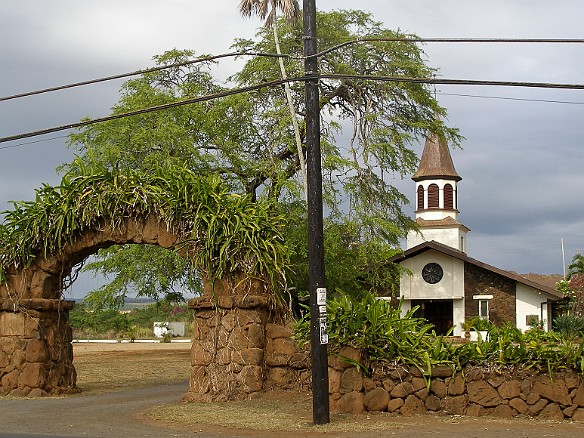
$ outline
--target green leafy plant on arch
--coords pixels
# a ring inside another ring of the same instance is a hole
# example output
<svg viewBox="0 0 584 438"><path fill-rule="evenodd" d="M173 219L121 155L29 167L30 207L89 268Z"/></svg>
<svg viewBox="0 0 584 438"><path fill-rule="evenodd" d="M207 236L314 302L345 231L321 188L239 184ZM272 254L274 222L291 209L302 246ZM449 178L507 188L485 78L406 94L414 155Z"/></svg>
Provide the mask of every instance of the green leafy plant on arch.
<svg viewBox="0 0 584 438"><path fill-rule="evenodd" d="M210 282L223 278L249 278L266 279L272 292L284 289L287 258L282 233L285 222L282 216L271 203L254 201L250 197L230 193L221 178L213 175L201 176L186 167L175 165L160 165L148 172L132 169L109 169L97 163L85 164L78 160L76 175L66 174L58 186L45 185L37 190L35 201L13 202L14 208L4 212L4 221L0 226L0 282L6 282L6 268L23 268L28 266L38 257L48 257L59 254L67 244L72 244L84 231L96 229L106 223L114 230L119 229L129 219L155 215L181 240L175 248L190 257L193 267Z"/></svg>

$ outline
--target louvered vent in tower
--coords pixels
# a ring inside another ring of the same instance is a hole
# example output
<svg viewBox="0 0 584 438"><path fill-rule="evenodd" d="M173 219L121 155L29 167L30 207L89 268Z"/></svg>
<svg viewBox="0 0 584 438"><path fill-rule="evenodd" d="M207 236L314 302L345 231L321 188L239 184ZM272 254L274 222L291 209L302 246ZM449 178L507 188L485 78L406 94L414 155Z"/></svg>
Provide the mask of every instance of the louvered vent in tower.
<svg viewBox="0 0 584 438"><path fill-rule="evenodd" d="M420 185L417 190L417 210L424 210L424 190L423 186Z"/></svg>
<svg viewBox="0 0 584 438"><path fill-rule="evenodd" d="M453 189L453 188L451 184L446 184L444 187L444 209L451 210L455 209L454 208Z"/></svg>
<svg viewBox="0 0 584 438"><path fill-rule="evenodd" d="M439 208L439 188L437 184L430 184L428 188L428 207L429 209L434 208Z"/></svg>

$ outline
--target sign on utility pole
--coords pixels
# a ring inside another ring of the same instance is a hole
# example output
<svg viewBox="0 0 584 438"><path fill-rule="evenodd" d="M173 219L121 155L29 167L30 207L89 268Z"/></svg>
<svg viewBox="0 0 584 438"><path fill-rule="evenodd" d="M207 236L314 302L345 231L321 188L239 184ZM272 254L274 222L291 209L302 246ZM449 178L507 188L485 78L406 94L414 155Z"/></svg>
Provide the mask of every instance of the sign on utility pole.
<svg viewBox="0 0 584 438"><path fill-rule="evenodd" d="M320 109L319 105L318 72L317 48L316 29L316 7L315 0L303 0L303 14L305 74L308 78L305 83L307 170L308 194L307 198L308 220L308 249L311 337L313 420L314 424L330 423L330 415L328 389L328 357L327 352L328 336L326 330L327 323L326 310L326 297L324 263L322 182L320 134Z"/></svg>

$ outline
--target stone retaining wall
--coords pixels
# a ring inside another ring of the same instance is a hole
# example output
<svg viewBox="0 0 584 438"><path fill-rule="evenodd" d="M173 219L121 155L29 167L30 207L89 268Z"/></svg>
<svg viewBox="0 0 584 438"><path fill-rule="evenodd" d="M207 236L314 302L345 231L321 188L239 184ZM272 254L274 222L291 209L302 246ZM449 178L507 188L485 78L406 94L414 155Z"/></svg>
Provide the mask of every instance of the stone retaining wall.
<svg viewBox="0 0 584 438"><path fill-rule="evenodd" d="M455 415L509 417L534 417L544 420L565 420L584 421L584 380L580 374L570 371L558 372L552 376L530 372L497 372L469 366L463 372L453 375L449 367L438 367L433 370L429 387L416 367L408 368L400 367L375 371L372 376L366 377L355 367L337 358L330 358L329 363L329 387L331 410L346 413L362 413L367 411L390 412L407 416L429 413L441 413ZM355 350L346 348L340 354L357 360L361 359Z"/></svg>
<svg viewBox="0 0 584 438"><path fill-rule="evenodd" d="M575 372L564 371L551 376L532 372L510 373L468 367L462 372L454 375L449 367L435 367L429 385L416 367L378 368L368 377L342 357L358 362L362 360L358 351L348 347L329 357L329 394L331 411L345 413L388 412L406 416L430 413L438 413L454 415L509 417L534 417L544 420L565 420L584 421L584 378ZM269 306L265 298L260 296L234 297L223 296L218 299L199 298L191 301L189 307L196 310L195 334L193 341L190 389L184 398L189 401L209 401L247 399L260 392L270 390L309 391L311 384L310 353L308 349L300 349L291 338L292 328L274 323L269 314Z"/></svg>

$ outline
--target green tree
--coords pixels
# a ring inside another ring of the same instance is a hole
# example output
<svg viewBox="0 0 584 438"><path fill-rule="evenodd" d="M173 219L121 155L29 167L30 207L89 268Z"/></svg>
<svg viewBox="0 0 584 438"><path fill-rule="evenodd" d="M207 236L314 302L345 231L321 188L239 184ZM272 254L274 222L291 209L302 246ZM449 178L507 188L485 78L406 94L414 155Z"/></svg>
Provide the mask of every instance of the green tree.
<svg viewBox="0 0 584 438"><path fill-rule="evenodd" d="M584 274L584 255L580 254L581 253L576 253L573 257L571 261L571 263L568 267L567 279L569 279L575 274Z"/></svg>
<svg viewBox="0 0 584 438"><path fill-rule="evenodd" d="M95 308L107 307L116 308L123 305L126 297L135 292L142 296L147 296L157 300L163 299L169 302L179 302L184 300L184 291L201 293L201 280L187 258L179 256L173 252L156 246L149 245L143 246L129 245L111 247L100 251L95 260L84 267L87 271L99 272L112 280L96 290L86 298L85 302Z"/></svg>
<svg viewBox="0 0 584 438"><path fill-rule="evenodd" d="M362 224L362 231L369 237L380 235L394 244L405 228L411 227L411 222L401 214L401 205L408 201L390 184L393 174L410 175L415 169L417 158L411 147L432 130L448 138L452 144L457 144L459 138L456 130L446 128L439 119L446 114L433 97L430 89L424 84L366 80L357 78L363 75L415 77L430 77L436 72L424 63L423 53L416 44L409 42L380 42L350 45L330 51L319 58L321 75L341 74L344 78L320 78L321 104L323 119L323 133L322 137L324 182L329 208L337 210L349 208L353 218ZM337 11L318 14L319 50L325 51L348 41L366 37L389 38L406 37L406 35L383 28L382 24L373 20L369 14L359 11ZM282 52L292 55L286 61L286 69L292 75L302 76L302 63L296 60L302 57L302 29L299 23L291 25L283 21L280 26ZM249 61L234 78L239 84L247 85L278 78L277 64L272 59L259 57ZM266 29L260 29L260 41L238 40L235 46L239 49L273 53L275 44ZM291 88L299 114L304 114L303 83L295 83ZM271 102L271 107L281 108L282 93L278 88L261 92L265 100Z"/></svg>
<svg viewBox="0 0 584 438"><path fill-rule="evenodd" d="M417 156L412 149L432 130L456 145L460 139L457 130L444 126L445 109L439 105L429 87L419 83L366 80L364 75L415 77L431 77L436 71L426 65L423 51L413 42L385 41L339 46L356 38L394 38L407 36L387 29L362 11L338 11L317 14L320 50L332 49L320 57L323 167L325 204L328 214L326 234L333 251L327 248L328 272L344 267L344 274L333 277L361 287L372 283L374 268L378 267L414 223L401 209L408 199L390 183L395 176L411 175L417 164ZM281 87L267 87L257 91L112 121L87 127L71 136L70 141L81 157L80 162L98 162L109 167L137 167L147 170L161 162L171 162L186 166L199 174L220 174L233 192L267 199L291 219L286 240L297 258L288 282L301 291L304 286L306 232L301 170L301 155L296 144L285 92ZM209 62L145 74L124 84L119 102L113 109L114 114L225 90L225 86L213 78ZM283 61L290 76L302 76L302 31L300 23L277 19L282 52L291 55ZM231 80L235 87L253 85L281 78L278 62L270 57L256 57L249 60ZM240 50L275 53L273 34L266 27L259 29L258 40L236 40L235 47ZM158 65L167 65L193 58L195 52L173 50L154 58ZM304 116L303 82L291 83L290 92L299 120ZM132 258L120 256L119 262L132 263ZM179 277L173 277L167 283L180 283ZM64 168L74 172L76 163ZM302 125L300 131L304 149L304 133Z"/></svg>
<svg viewBox="0 0 584 438"><path fill-rule="evenodd" d="M277 54L282 55L279 39L278 22L276 18L278 9L281 10L288 22L292 22L298 18L300 14L299 6L297 0L241 0L239 8L242 15L249 17L256 15L265 20L265 26L272 29L274 42ZM294 130L294 135L300 167L305 197L307 197L308 187L305 155L301 137L300 126L294 105L290 84L285 81L284 88L292 126ZM282 80L287 80L287 72L281 55L278 60Z"/></svg>

